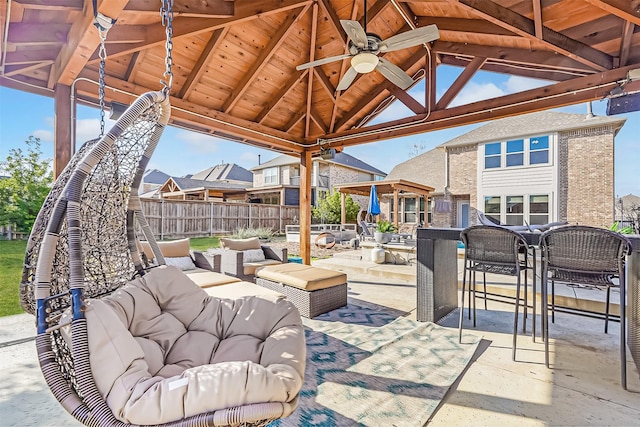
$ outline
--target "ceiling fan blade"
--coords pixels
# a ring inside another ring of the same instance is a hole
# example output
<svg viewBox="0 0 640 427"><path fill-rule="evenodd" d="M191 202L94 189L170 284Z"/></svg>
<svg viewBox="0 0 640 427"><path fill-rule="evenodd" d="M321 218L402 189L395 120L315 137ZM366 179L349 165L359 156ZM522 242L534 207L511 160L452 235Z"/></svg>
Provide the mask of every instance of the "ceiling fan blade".
<svg viewBox="0 0 640 427"><path fill-rule="evenodd" d="M439 38L439 32L436 24L417 28L406 32L395 35L381 42L379 46L380 52L388 52L402 49L419 45L421 44L430 42Z"/></svg>
<svg viewBox="0 0 640 427"><path fill-rule="evenodd" d="M332 62L349 58L352 55L348 54L339 55L325 58L313 61L303 64L296 66L296 70L300 71L301 70L325 64Z"/></svg>
<svg viewBox="0 0 640 427"><path fill-rule="evenodd" d="M358 73L353 67L350 67L345 73L341 80L340 81L336 89L336 90L341 91L346 90L352 83L356 77Z"/></svg>
<svg viewBox="0 0 640 427"><path fill-rule="evenodd" d="M353 43L360 48L365 48L367 45L367 36L364 30L358 21L348 20L339 20L345 32L350 38Z"/></svg>
<svg viewBox="0 0 640 427"><path fill-rule="evenodd" d="M401 68L390 62L381 57L380 56L378 64L376 68L382 75L394 84L404 90L411 86L414 82L412 78L405 73Z"/></svg>

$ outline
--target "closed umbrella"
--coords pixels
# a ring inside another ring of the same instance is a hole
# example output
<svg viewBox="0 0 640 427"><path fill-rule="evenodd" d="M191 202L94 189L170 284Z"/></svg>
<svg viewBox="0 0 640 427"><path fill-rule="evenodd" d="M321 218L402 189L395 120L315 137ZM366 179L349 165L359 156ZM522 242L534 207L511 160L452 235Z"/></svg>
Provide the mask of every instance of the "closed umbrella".
<svg viewBox="0 0 640 427"><path fill-rule="evenodd" d="M372 215L378 215L381 213L380 206L378 199L376 187L375 185L372 185L370 193L369 203L367 212L371 214Z"/></svg>

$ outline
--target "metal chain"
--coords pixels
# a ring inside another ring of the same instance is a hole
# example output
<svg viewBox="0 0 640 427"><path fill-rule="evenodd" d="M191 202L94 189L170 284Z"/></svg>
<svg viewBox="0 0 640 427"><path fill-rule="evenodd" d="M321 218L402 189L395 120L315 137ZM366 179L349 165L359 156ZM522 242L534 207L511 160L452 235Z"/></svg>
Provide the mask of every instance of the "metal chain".
<svg viewBox="0 0 640 427"><path fill-rule="evenodd" d="M169 97L173 82L172 63L173 65L172 57L173 41L172 43L173 31L173 20L174 16L173 9L173 0L162 0L162 5L160 10L162 21L162 25L165 26L166 37L165 50L166 48L165 65L165 71L163 75L164 79L160 81L164 86L163 91L164 95Z"/></svg>
<svg viewBox="0 0 640 427"><path fill-rule="evenodd" d="M100 43L99 52L100 63L99 66L99 95L100 117L100 137L104 136L105 122L105 66L107 55L105 46L106 36L107 31L99 28Z"/></svg>

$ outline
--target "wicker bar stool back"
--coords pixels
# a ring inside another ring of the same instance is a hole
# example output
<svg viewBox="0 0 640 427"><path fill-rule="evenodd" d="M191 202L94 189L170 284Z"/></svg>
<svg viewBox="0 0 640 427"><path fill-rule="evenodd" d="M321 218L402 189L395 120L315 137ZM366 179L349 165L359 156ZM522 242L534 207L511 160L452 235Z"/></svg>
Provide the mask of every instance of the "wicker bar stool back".
<svg viewBox="0 0 640 427"><path fill-rule="evenodd" d="M543 317L543 330L545 345L545 364L549 368L548 315L548 284L550 280L553 288L556 282L604 287L607 289L605 322L605 334L608 330L610 288L617 287L620 291L620 340L621 384L626 390L626 277L625 273L626 257L631 252L631 243L627 238L616 232L601 228L586 226L566 226L544 232L540 239L543 262L542 285Z"/></svg>
<svg viewBox="0 0 640 427"><path fill-rule="evenodd" d="M476 225L464 229L461 233L461 238L465 248L464 269L459 325L459 339L462 339L465 294L468 278L469 288L469 318L473 310L473 323L475 328L476 322L475 302L476 298L476 273L483 273L485 308L487 299L486 277L487 273L511 276L516 276L515 312L513 335L512 357L514 361L516 356L517 332L519 314L522 276L524 276L523 325L523 331L526 331L527 306L528 302L527 293L527 270L532 269L535 278L535 250L529 246L523 236L516 231L493 225ZM535 279L533 285L534 302L533 307L533 335L535 339Z"/></svg>

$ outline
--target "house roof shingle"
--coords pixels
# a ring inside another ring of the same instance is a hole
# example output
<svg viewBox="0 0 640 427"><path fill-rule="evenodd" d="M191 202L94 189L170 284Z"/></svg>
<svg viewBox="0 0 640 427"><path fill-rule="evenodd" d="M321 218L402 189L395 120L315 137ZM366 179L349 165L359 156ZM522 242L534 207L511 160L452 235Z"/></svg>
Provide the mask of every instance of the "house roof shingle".
<svg viewBox="0 0 640 427"><path fill-rule="evenodd" d="M222 181L226 180L231 181L239 181L251 183L253 180L253 176L252 172L234 163L230 164L222 163L193 174L190 178L198 180L213 181Z"/></svg>
<svg viewBox="0 0 640 427"><path fill-rule="evenodd" d="M338 152L333 159L323 161L339 164L348 167L365 171L376 175L385 176L386 173L352 156L344 152ZM287 155L281 155L277 157L252 168L250 169L253 171L260 170L272 167L295 164L299 164L300 160L299 158Z"/></svg>
<svg viewBox="0 0 640 427"><path fill-rule="evenodd" d="M203 188L206 189L246 189L246 183L231 182L223 181L210 181L190 178L172 177L171 178L182 191L186 191L186 190Z"/></svg>
<svg viewBox="0 0 640 427"><path fill-rule="evenodd" d="M430 186L434 188L433 194L443 193L446 183L446 175L445 171L446 153L444 149L440 148L435 148L395 166L384 180L406 180Z"/></svg>
<svg viewBox="0 0 640 427"><path fill-rule="evenodd" d="M495 120L437 146L440 147L454 147L502 140L539 134L567 131L575 129L611 125L619 129L627 119L604 116L595 116L589 117L584 114L576 114L553 111L541 111L522 115Z"/></svg>

